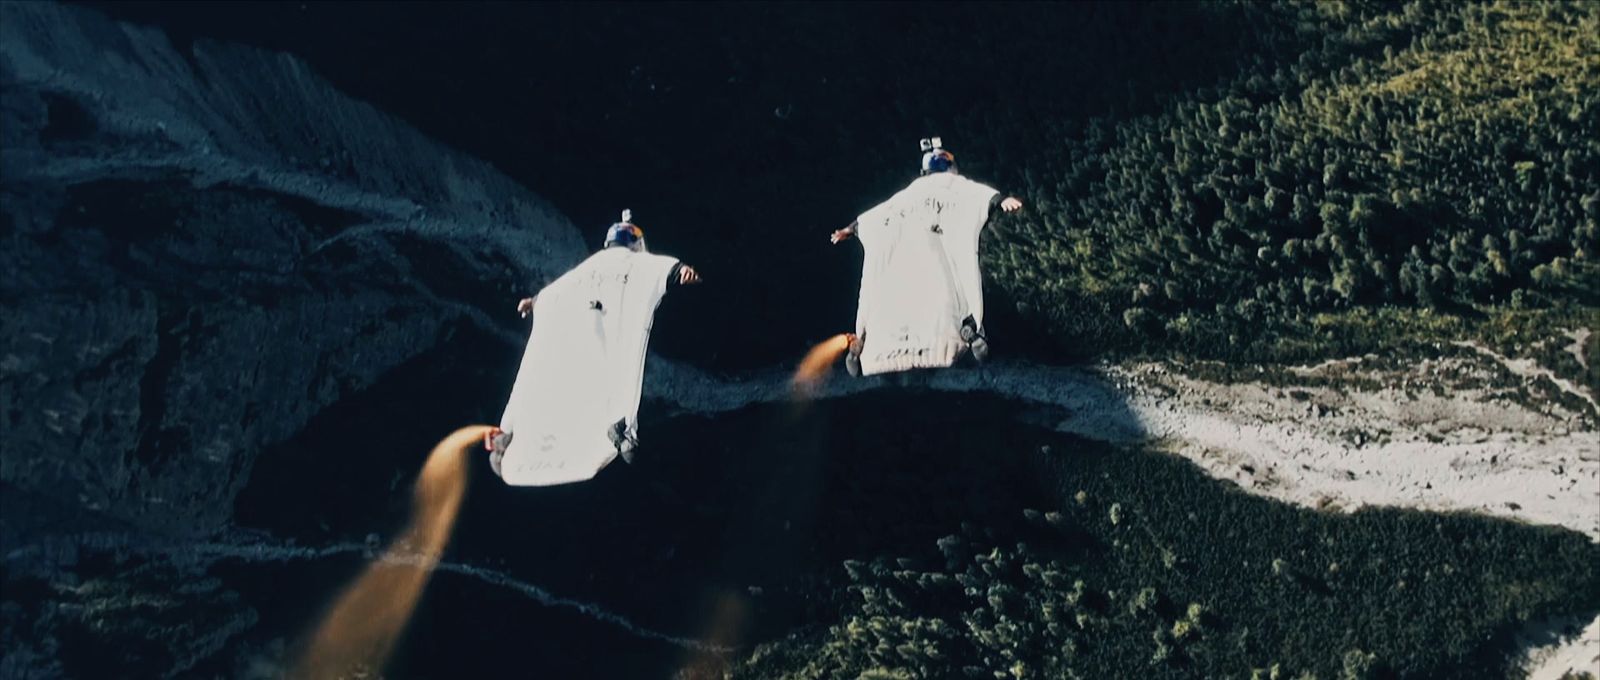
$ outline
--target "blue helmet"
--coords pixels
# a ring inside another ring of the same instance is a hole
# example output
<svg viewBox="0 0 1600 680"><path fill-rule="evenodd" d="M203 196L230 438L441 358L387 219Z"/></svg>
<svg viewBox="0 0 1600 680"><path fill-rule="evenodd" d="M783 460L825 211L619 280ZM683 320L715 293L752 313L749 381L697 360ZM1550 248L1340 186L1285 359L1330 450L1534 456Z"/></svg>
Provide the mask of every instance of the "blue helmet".
<svg viewBox="0 0 1600 680"><path fill-rule="evenodd" d="M631 222L632 215L631 210L623 210L621 221L612 225L608 228L603 247L622 246L637 251L643 250L644 246L643 230Z"/></svg>
<svg viewBox="0 0 1600 680"><path fill-rule="evenodd" d="M953 154L943 149L937 149L924 154L922 160L922 170L924 174L950 171L955 165Z"/></svg>
<svg viewBox="0 0 1600 680"><path fill-rule="evenodd" d="M942 140L938 137L921 139L921 148L923 152L921 167L922 174L951 171L955 166L955 159L952 153L942 148Z"/></svg>

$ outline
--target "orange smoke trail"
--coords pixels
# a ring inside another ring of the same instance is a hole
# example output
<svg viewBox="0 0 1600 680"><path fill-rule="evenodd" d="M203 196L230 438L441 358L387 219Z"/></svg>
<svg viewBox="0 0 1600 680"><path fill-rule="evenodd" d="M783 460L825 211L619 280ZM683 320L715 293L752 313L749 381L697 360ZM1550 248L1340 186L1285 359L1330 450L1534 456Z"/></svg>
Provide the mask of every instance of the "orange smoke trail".
<svg viewBox="0 0 1600 680"><path fill-rule="evenodd" d="M430 454L415 485L411 521L401 536L345 591L323 619L298 662L293 678L332 678L377 675L391 653L451 535L455 519L466 492L468 448L480 443L488 426L477 425L459 429L438 443Z"/></svg>
<svg viewBox="0 0 1600 680"><path fill-rule="evenodd" d="M841 355L848 350L851 334L846 333L836 335L820 343L810 350L801 362L795 373L791 382L792 392L795 396L808 398L815 395L824 383L831 372L832 367Z"/></svg>

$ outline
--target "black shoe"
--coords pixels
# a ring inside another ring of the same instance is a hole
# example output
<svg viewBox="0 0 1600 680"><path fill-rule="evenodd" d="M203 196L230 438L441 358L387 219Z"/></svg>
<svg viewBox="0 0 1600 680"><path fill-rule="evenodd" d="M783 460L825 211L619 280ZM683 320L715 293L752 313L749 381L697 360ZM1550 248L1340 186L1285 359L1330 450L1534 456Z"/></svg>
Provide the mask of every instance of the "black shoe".
<svg viewBox="0 0 1600 680"><path fill-rule="evenodd" d="M863 344L858 335L851 338L845 358L845 362L847 373L852 377L860 377L862 372L860 354L863 348Z"/></svg>
<svg viewBox="0 0 1600 680"><path fill-rule="evenodd" d="M624 460L629 464L633 463L634 451L637 446L637 440L629 436L626 419L620 419L607 430L608 437Z"/></svg>
<svg viewBox="0 0 1600 680"><path fill-rule="evenodd" d="M502 462L513 435L509 432L502 431L492 439L489 459L491 467L497 476L503 476L502 471Z"/></svg>
<svg viewBox="0 0 1600 680"><path fill-rule="evenodd" d="M973 316L968 316L962 323L960 330L960 338L969 345L969 349L975 361L982 364L988 359L990 349L986 339L977 329Z"/></svg>
<svg viewBox="0 0 1600 680"><path fill-rule="evenodd" d="M974 360L981 364L986 362L989 356L990 350L986 339L981 336L970 342L969 347Z"/></svg>

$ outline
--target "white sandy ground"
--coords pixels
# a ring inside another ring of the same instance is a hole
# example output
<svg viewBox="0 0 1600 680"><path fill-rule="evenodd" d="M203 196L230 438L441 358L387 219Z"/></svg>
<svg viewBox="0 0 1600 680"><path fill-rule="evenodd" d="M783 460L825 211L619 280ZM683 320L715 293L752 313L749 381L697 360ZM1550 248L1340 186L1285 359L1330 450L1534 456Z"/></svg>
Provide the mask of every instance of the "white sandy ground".
<svg viewBox="0 0 1600 680"><path fill-rule="evenodd" d="M1187 458L1217 477L1233 481L1248 492L1327 511L1349 511L1368 505L1479 513L1575 529L1600 542L1600 429L1596 428L1597 409L1569 412L1533 384L1542 377L1593 407L1595 397L1579 386L1558 380L1532 362L1515 361L1475 345L1477 353L1386 368L1372 355L1281 371L1276 385L1243 380L1215 382L1194 377L1197 368L1163 364L1066 368L1000 362L978 370L947 370L920 379L920 387L944 391L993 393L1060 408L1046 415L1058 430L1109 442L1153 444ZM728 382L711 379L653 357L646 393L693 411L714 412L788 397L782 376L771 374ZM1600 619L1540 621L1524 630L1525 668L1534 680L1555 680L1570 671L1600 674ZM819 396L839 396L895 384L883 379L853 380L838 374ZM1512 400L1517 387L1527 388L1531 398Z"/></svg>
<svg viewBox="0 0 1600 680"><path fill-rule="evenodd" d="M1156 383L1176 388L1178 396L1156 415L1173 451L1190 459L1215 476L1234 481L1247 490L1310 507L1353 509L1365 505L1472 511L1573 528L1600 540L1600 442L1592 418L1552 408L1542 414L1516 403L1489 398L1483 390L1448 390L1443 396L1391 386L1365 392L1326 387L1279 389L1251 383L1223 385L1158 373ZM1570 635L1585 623L1581 620L1550 620L1530 625L1522 637L1529 649L1524 667L1535 680L1555 680L1570 671L1587 671L1600 677L1600 620L1598 616L1577 636ZM1457 362L1422 362L1412 372L1425 373L1436 367L1427 364Z"/></svg>

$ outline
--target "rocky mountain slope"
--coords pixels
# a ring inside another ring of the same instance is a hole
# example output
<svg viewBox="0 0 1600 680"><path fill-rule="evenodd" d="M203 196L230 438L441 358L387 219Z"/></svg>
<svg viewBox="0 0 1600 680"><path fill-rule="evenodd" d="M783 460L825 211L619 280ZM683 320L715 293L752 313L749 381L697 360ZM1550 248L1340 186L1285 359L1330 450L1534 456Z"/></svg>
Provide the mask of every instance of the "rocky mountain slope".
<svg viewBox="0 0 1600 680"><path fill-rule="evenodd" d="M470 325L520 336L491 322L487 305L510 302L577 261L587 252L573 227L545 203L484 164L452 152L375 109L338 93L291 56L206 43L179 54L159 31L115 23L91 12L33 3L7 3L0 24L4 196L0 336L5 338L0 393L6 435L0 445L6 494L148 530L203 534L227 524L231 504L262 446L289 437L319 411ZM7 533L44 521L34 513L8 515Z"/></svg>

